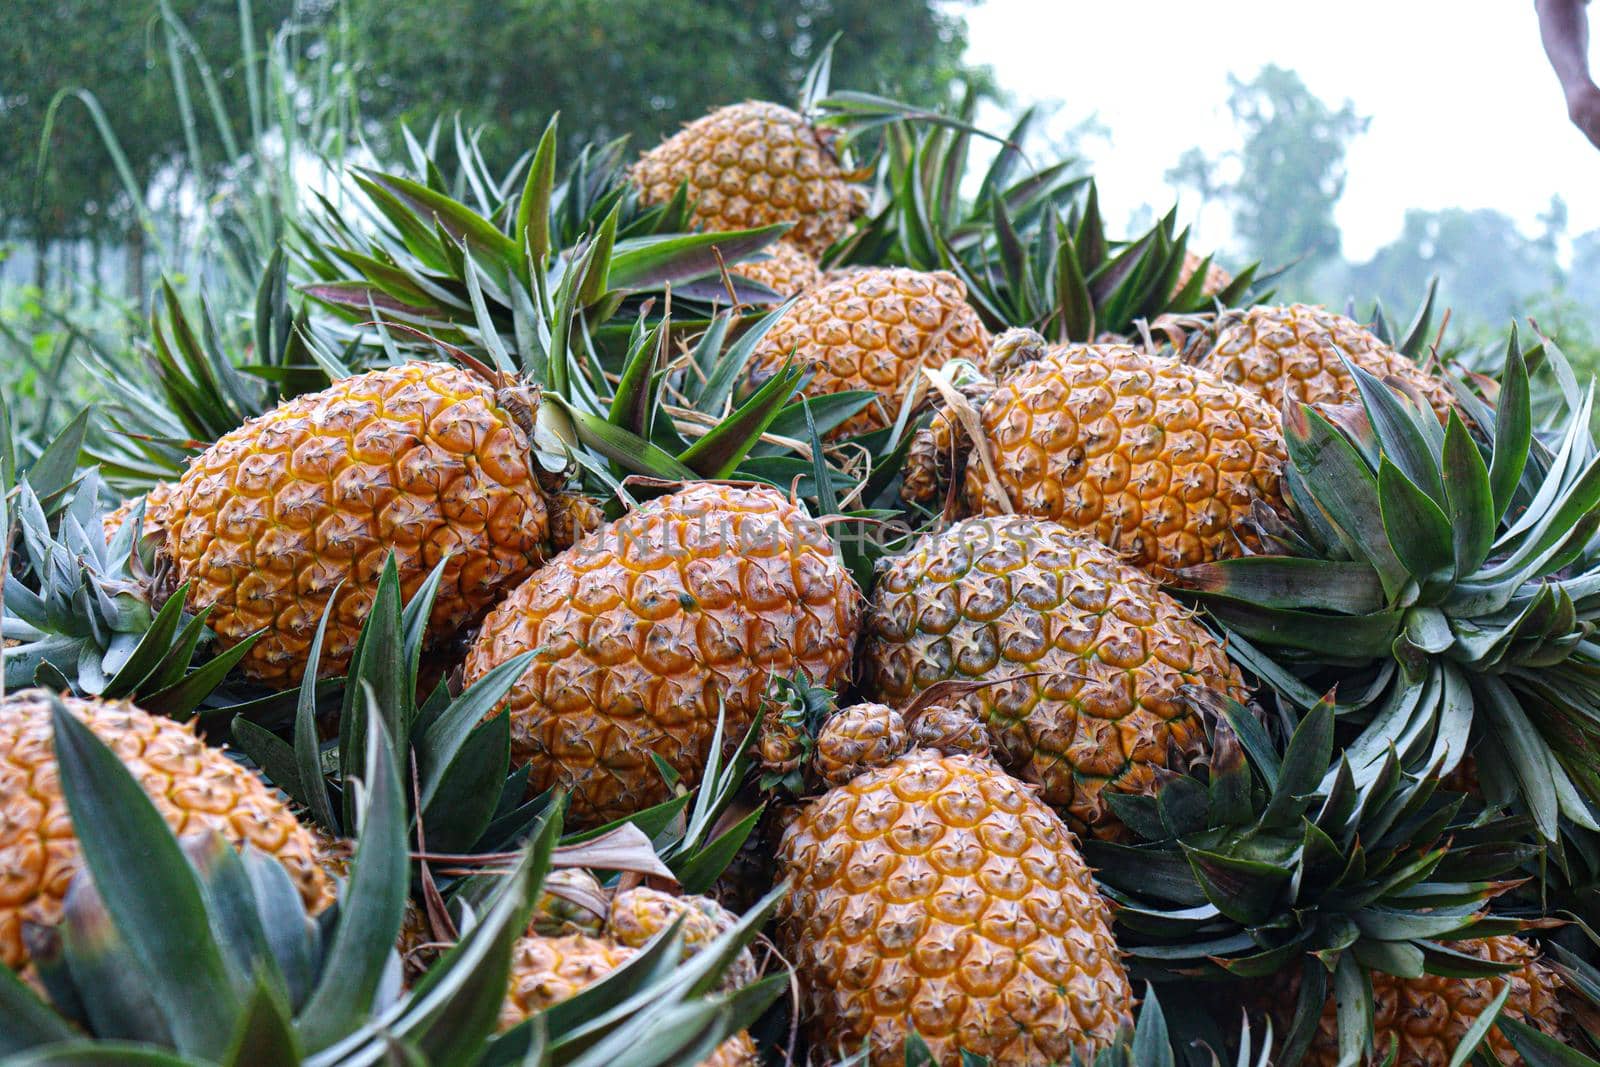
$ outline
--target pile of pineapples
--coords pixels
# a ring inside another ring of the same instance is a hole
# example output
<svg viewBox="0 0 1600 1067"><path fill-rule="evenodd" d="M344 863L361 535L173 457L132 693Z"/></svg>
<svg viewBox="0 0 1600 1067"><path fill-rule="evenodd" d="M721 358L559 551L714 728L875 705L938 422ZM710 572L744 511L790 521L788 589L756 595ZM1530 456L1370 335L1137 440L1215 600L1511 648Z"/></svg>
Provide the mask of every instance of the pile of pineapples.
<svg viewBox="0 0 1600 1067"><path fill-rule="evenodd" d="M1037 169L1019 154L1026 118L972 174L970 116L927 116L863 94L827 94L823 64L797 110L761 102L724 107L635 158L622 143L592 145L562 169L553 123L511 175L495 176L459 136L453 160L417 141L411 173L360 171L264 270L247 350L229 351L217 320L166 290L140 361L100 368L107 399L48 443L4 441L4 694L0 701L0 1047L3 1063L232 1064L1596 1064L1600 1051L1600 473L1592 397L1549 341L1511 336L1497 375L1459 370L1432 352L1432 300L1399 332L1384 317L1274 304L1251 268L1234 277L1189 251L1171 216L1128 240L1108 235L1093 185L1065 163Z"/></svg>

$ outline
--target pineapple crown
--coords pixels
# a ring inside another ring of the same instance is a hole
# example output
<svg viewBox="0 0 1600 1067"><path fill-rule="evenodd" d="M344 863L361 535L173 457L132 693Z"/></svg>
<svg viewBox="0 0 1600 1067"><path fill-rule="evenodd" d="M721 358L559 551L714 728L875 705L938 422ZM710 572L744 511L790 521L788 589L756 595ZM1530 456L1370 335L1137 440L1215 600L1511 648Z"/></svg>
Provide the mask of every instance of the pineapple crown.
<svg viewBox="0 0 1600 1067"><path fill-rule="evenodd" d="M1369 778L1392 748L1405 768L1453 769L1477 738L1481 770L1515 785L1516 803L1550 842L1565 822L1590 832L1600 830L1600 687L1593 681L1600 661L1588 637L1600 619L1593 594L1600 572L1593 536L1600 527L1600 452L1589 426L1593 391L1582 392L1560 352L1548 340L1523 353L1513 328L1493 408L1459 382L1450 381L1459 407L1443 426L1414 390L1346 363L1360 391L1361 405L1336 409L1289 405L1284 419L1289 465L1283 473L1295 526L1259 510L1255 521L1267 554L1190 568L1177 581L1231 634L1230 651L1292 707L1309 708L1329 671L1342 672L1356 698L1339 706L1343 719L1367 722L1349 748L1356 775ZM1548 361L1566 397L1567 413L1548 435L1534 433L1528 366L1535 357Z"/></svg>
<svg viewBox="0 0 1600 1067"><path fill-rule="evenodd" d="M1072 158L1017 174L1027 164L1021 147L1040 116L1035 108L1024 112L981 177L969 172L973 129L967 124L977 105L971 95L951 122L888 125L884 137L886 151L878 182L889 193L883 208L843 241L834 260L950 271L965 283L971 301L991 330L1028 325L1056 342L1091 341L1105 334L1130 335L1141 320L1153 323L1167 315L1190 315L1269 299L1256 265L1248 266L1217 294L1204 292L1208 256L1181 286L1189 234L1177 228L1175 208L1130 241L1110 239L1094 182ZM963 194L976 185L974 198Z"/></svg>
<svg viewBox="0 0 1600 1067"><path fill-rule="evenodd" d="M1525 842L1527 819L1467 810L1465 796L1441 791L1435 775L1407 773L1393 748L1367 768L1357 752L1337 747L1335 707L1330 698L1319 702L1302 718L1281 750L1249 708L1197 686L1183 696L1204 718L1211 741L1210 763L1185 775L1169 774L1154 795L1111 794L1110 806L1134 837L1134 842L1084 841L1083 848L1115 910L1119 939L1135 970L1156 981L1252 979L1298 970L1301 982L1296 1011L1282 1045L1283 1062L1296 1063L1313 1038L1332 983L1350 1020L1370 1019L1372 969L1412 978L1427 973L1480 977L1511 969L1450 948L1449 941L1514 933L1531 923L1489 914L1489 901L1517 885L1514 868L1539 850Z"/></svg>
<svg viewBox="0 0 1600 1067"><path fill-rule="evenodd" d="M276 248L260 274L249 332L241 338L229 334L202 294L194 308L186 308L171 283L162 279L160 299L149 320L149 340L138 347L140 358L131 368L125 354L90 350L88 367L107 399L99 408L104 426L85 441L85 448L111 482L127 491L180 477L189 458L219 438L288 397L324 388L362 363L364 353L348 347L340 351L325 329L311 320L303 301L298 308L291 301L286 256ZM236 345L248 354L242 358L228 353Z"/></svg>
<svg viewBox="0 0 1600 1067"><path fill-rule="evenodd" d="M96 468L81 470L75 464L90 427L90 411L85 411L46 446L24 473L6 462L0 501L0 524L11 550L0 603L0 662L6 689L38 685L82 695L137 699L146 710L177 717L189 714L205 703L224 706L248 695L218 690L229 670L249 648L249 639L195 666L211 636L205 617L185 613L182 595L153 599L152 548L141 540L145 504L137 503L128 519L107 535L104 485ZM0 401L0 432L9 425Z"/></svg>
<svg viewBox="0 0 1600 1067"><path fill-rule="evenodd" d="M309 277L303 291L351 325L373 321L412 326L426 334L481 353L541 347L542 321L552 320L561 304L567 313L582 312L590 328L599 328L625 307L636 311L670 287L675 300L701 311L726 298L738 303L759 302L771 294L744 279L725 277L724 264L744 261L777 240L789 227L780 225L733 233L688 233L692 209L683 193L666 204L642 208L627 175L624 140L585 146L560 180L556 177L558 116L554 116L534 148L501 177L490 173L473 140L456 131L454 168L439 155L437 123L423 142L408 134L413 166L408 173L352 168L347 210L325 199L300 235L297 253Z"/></svg>

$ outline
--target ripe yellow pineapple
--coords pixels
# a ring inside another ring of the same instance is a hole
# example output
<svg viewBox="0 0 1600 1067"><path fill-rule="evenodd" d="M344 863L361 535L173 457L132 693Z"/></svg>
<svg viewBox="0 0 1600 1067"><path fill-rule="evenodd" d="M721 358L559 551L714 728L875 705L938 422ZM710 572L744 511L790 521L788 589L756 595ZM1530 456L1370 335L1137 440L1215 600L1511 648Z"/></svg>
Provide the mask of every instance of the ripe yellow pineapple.
<svg viewBox="0 0 1600 1067"><path fill-rule="evenodd" d="M921 366L939 367L955 358L983 362L990 338L977 313L967 302L963 282L947 272L921 272L903 268L875 268L857 271L807 291L757 345L750 361L749 384L755 387L777 372L792 353L797 363L810 366L815 374L803 390L808 397L853 390L875 391L881 400L847 420L836 432L848 436L891 426L910 390L924 386L916 380Z"/></svg>
<svg viewBox="0 0 1600 1067"><path fill-rule="evenodd" d="M779 851L780 866L795 888L779 906L778 938L799 979L802 1017L819 1055L852 1052L871 1039L871 1065L902 1064L907 1036L915 1029L941 1065L959 1065L964 1052L986 1057L997 1067L1069 1062L1074 1051L1088 1055L1111 1044L1120 1028L1131 1023L1132 993L1110 929L1110 913L1063 822L1024 786L982 755L923 748L859 770L855 777L806 805L785 833Z"/></svg>
<svg viewBox="0 0 1600 1067"><path fill-rule="evenodd" d="M317 842L266 785L219 749L206 746L188 725L146 713L129 703L68 697L62 697L66 707L121 758L176 834L217 830L237 846L247 843L280 861L293 879L308 907L321 908L332 901L331 883L318 862ZM0 700L0 963L17 970L28 961L21 934L24 922L53 925L60 921L64 895L81 862L54 758L49 693L34 689L11 693Z"/></svg>
<svg viewBox="0 0 1600 1067"><path fill-rule="evenodd" d="M797 111L772 103L750 101L721 108L695 121L644 154L630 173L645 205L667 203L685 182L695 222L707 231L741 230L785 222L796 223L786 236L802 249L819 257L867 206L867 192L855 175L842 170L828 133L813 126Z"/></svg>
<svg viewBox="0 0 1600 1067"><path fill-rule="evenodd" d="M1553 1037L1561 1036L1566 1012L1557 996L1562 982L1554 970L1537 961L1538 953L1529 943L1510 935L1449 944L1451 949L1498 963L1522 965L1503 977L1457 978L1429 975L1412 980L1377 972L1373 972L1374 1014L1373 1048L1381 1062L1393 1047L1398 1051L1391 1067L1438 1067L1449 1062L1462 1038L1481 1013L1489 1007L1509 979L1512 987L1503 1016L1519 1020ZM1336 1000L1330 995L1302 1067L1335 1067L1339 1062ZM1490 1050L1504 1067L1522 1067L1523 1061L1497 1027L1479 1048ZM1291 1017L1298 986L1295 982L1279 999L1283 1021Z"/></svg>
<svg viewBox="0 0 1600 1067"><path fill-rule="evenodd" d="M529 574L542 558L549 535L546 501L535 477L529 397L514 388L500 391L472 374L449 365L416 362L346 378L321 392L298 397L232 431L192 462L170 499L165 551L175 565L175 581L188 582L190 610L213 609L208 621L227 646L265 630L240 665L248 676L269 684L290 685L302 678L309 644L329 599L342 581L323 647L322 673L339 674L347 665L387 553L395 552L403 591L408 596L440 560L450 556L429 622L431 631L442 636L477 618L507 587Z"/></svg>
<svg viewBox="0 0 1600 1067"><path fill-rule="evenodd" d="M1298 304L1283 306L1261 305L1223 321L1198 366L1259 395L1278 411L1286 399L1299 403L1349 403L1361 401L1355 382L1339 356L1382 379L1394 377L1414 387L1444 422L1455 403L1448 386L1349 318L1319 307Z"/></svg>
<svg viewBox="0 0 1600 1067"><path fill-rule="evenodd" d="M103 516L102 525L104 535L108 542L131 516L141 500L146 504L141 537L165 537L166 519L171 497L175 487L174 483L163 482L155 484L145 496L124 500L114 509Z"/></svg>
<svg viewBox="0 0 1600 1067"><path fill-rule="evenodd" d="M730 268L731 272L769 288L784 298L794 296L821 283L823 274L816 258L791 241L785 239L776 242L765 250L769 255L766 259L738 264Z"/></svg>
<svg viewBox="0 0 1600 1067"><path fill-rule="evenodd" d="M1277 412L1256 395L1197 368L1145 354L1125 344L1075 345L1052 349L1032 330L1011 330L996 339L987 366L999 379L978 408L983 446L965 459L961 503L969 514L997 515L1014 512L1055 520L1095 538L1160 580L1181 567L1237 556L1257 542L1241 522L1258 503L1283 510L1280 473L1287 456ZM910 458L904 492L911 500L935 499L950 454L964 455L971 447L955 414L941 410Z"/></svg>
<svg viewBox="0 0 1600 1067"><path fill-rule="evenodd" d="M813 760L817 775L826 786L843 785L864 766L881 766L906 750L908 741L907 727L899 711L880 703L862 703L841 709L829 718L818 733Z"/></svg>
<svg viewBox="0 0 1600 1067"><path fill-rule="evenodd" d="M647 887L637 887L615 894L607 918L606 933L623 946L639 949L680 920L685 959L737 924L739 918L711 897L698 895L675 895ZM721 979L721 988L731 990L750 985L759 977L753 954L745 947Z"/></svg>
<svg viewBox="0 0 1600 1067"><path fill-rule="evenodd" d="M604 523L603 504L599 501L576 491L561 491L551 495L547 501L547 505L551 547L558 552L570 547L583 537L599 529Z"/></svg>
<svg viewBox="0 0 1600 1067"><path fill-rule="evenodd" d="M1201 291L1202 295L1209 297L1220 293L1234 281L1233 276L1214 261L1207 265ZM1175 297L1189 282L1204 261L1204 257L1193 251L1186 251L1183 263L1171 294Z"/></svg>
<svg viewBox="0 0 1600 1067"><path fill-rule="evenodd" d="M561 937L526 937L518 940L513 949L510 981L499 1019L500 1029L508 1029L568 998L602 978L631 958L636 950L606 938L573 934ZM747 1032L742 1031L723 1043L700 1067L760 1067L758 1050Z"/></svg>
<svg viewBox="0 0 1600 1067"><path fill-rule="evenodd" d="M576 825L596 825L668 799L667 786L650 758L653 752L694 785L708 755L719 712L726 717L725 738L734 742L753 719L771 677L802 671L819 685L836 686L847 679L860 612L860 594L823 532L800 507L772 488L701 483L650 501L562 553L509 595L485 620L464 667L468 686L498 664L534 648L540 655L508 694L514 762L531 766L531 789L562 786L571 792L570 816Z"/></svg>
<svg viewBox="0 0 1600 1067"><path fill-rule="evenodd" d="M872 698L902 707L936 683L954 680L996 683L944 700L983 719L1000 763L1025 780L1041 785L1044 800L1063 810L1076 829L1095 837L1117 838L1124 832L1106 802L1107 792L1153 793L1163 768L1180 770L1206 752L1201 719L1177 697L1184 686L1200 685L1242 700L1248 697L1240 675L1218 642L1155 582L1094 542L1054 522L1012 516L970 519L918 540L907 553L884 562L868 609L863 646L864 689Z"/></svg>

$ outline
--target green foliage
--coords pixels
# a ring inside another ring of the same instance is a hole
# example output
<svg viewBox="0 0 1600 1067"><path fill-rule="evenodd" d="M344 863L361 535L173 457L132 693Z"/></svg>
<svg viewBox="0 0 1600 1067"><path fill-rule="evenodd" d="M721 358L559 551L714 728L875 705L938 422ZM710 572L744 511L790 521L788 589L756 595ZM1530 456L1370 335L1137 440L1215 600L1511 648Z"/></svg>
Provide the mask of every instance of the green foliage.
<svg viewBox="0 0 1600 1067"><path fill-rule="evenodd" d="M577 0L458 0L426 5L396 5L377 0L351 0L348 25L352 48L361 49L374 76L362 81L362 112L392 128L394 119L425 125L439 115L441 100L460 108L464 124L492 126L481 148L496 166L506 166L558 108L572 148L582 139L632 135L636 146L646 147L687 120L717 106L748 98L793 102L808 67L833 35L841 32L834 63L834 84L882 91L924 106L947 103L956 78L969 74L960 64L966 36L959 14L927 0L627 0L598 4Z"/></svg>
<svg viewBox="0 0 1600 1067"><path fill-rule="evenodd" d="M162 166L186 157L189 166L215 171L236 162L222 153L198 150L198 133L174 91L174 71L184 72L183 93L211 94L228 114L243 114L253 77L245 77L251 55L243 46L241 14L255 35L284 22L295 10L294 0L259 0L239 6L195 0L25 0L7 5L4 34L0 34L0 68L6 71L5 107L0 107L0 204L7 206L2 220L18 236L43 239L125 233L137 222L126 183L144 191ZM206 86L191 84L198 56L220 57ZM111 165L105 140L108 133L116 139L126 169Z"/></svg>
<svg viewBox="0 0 1600 1067"><path fill-rule="evenodd" d="M1458 386L1460 409L1444 426L1414 391L1409 396L1352 367L1363 401L1358 411L1285 410L1294 529L1264 515L1260 526L1268 554L1190 568L1180 578L1240 643L1229 649L1291 704L1307 708L1330 681L1345 683L1343 714L1367 719L1366 729L1348 748L1358 775L1389 753L1398 753L1408 771L1450 771L1477 741L1481 766L1494 778L1508 782L1545 841L1553 841L1566 819L1593 832L1600 785L1595 723L1600 720L1596 650L1587 639L1594 626L1600 567L1591 543L1600 518L1600 453L1589 427L1594 388L1582 392L1558 349L1546 343L1523 353L1514 331L1508 341L1495 409ZM1551 427L1534 425L1528 365L1546 359L1561 383L1566 408ZM1369 687L1350 675L1363 666L1375 672ZM1335 663L1348 669L1343 678L1322 675Z"/></svg>

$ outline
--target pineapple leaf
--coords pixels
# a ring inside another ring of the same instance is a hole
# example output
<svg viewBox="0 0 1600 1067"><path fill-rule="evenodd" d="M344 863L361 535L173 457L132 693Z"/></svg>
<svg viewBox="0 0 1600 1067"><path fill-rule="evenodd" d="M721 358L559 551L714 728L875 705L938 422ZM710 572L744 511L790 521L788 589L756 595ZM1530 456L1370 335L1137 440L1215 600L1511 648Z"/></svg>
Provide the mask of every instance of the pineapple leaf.
<svg viewBox="0 0 1600 1067"><path fill-rule="evenodd" d="M391 737L372 685L363 678L359 687L367 707L363 779L364 788L347 790L356 796L354 825L358 843L348 888L340 903L340 916L319 980L297 1021L298 1035L308 1050L322 1049L358 1027L374 1008L374 999L403 922L405 897L409 884L404 795Z"/></svg>
<svg viewBox="0 0 1600 1067"><path fill-rule="evenodd" d="M1384 530L1376 475L1366 464L1353 444L1316 410L1307 405L1285 405L1285 436L1290 458L1321 511L1349 542L1353 551L1372 565L1383 581L1386 592L1392 599L1409 578L1408 572L1395 553Z"/></svg>
<svg viewBox="0 0 1600 1067"><path fill-rule="evenodd" d="M241 1007L206 915L200 883L163 818L119 758L52 695L54 745L63 791L86 867L118 933L125 938L139 964L145 982L180 1052L211 1056L221 1053Z"/></svg>
<svg viewBox="0 0 1600 1067"><path fill-rule="evenodd" d="M1529 1067L1595 1067L1597 1061L1565 1043L1549 1036L1520 1020L1510 1017L1501 1017L1494 1023ZM1493 1018L1487 1011L1481 1018ZM1505 990L1511 989L1510 983L1505 983Z"/></svg>
<svg viewBox="0 0 1600 1067"><path fill-rule="evenodd" d="M1334 715L1332 705L1324 700L1310 710L1292 734L1281 764L1279 780L1273 788L1269 803L1259 820L1260 825L1267 828L1287 827L1298 821L1311 803L1311 796L1330 764L1334 745Z"/></svg>
<svg viewBox="0 0 1600 1067"><path fill-rule="evenodd" d="M470 851L482 837L494 818L499 798L499 788L505 781L510 768L510 716L503 712L473 730L458 744L449 762L439 774L440 784L419 811L418 824L429 850L447 852Z"/></svg>
<svg viewBox="0 0 1600 1067"><path fill-rule="evenodd" d="M1378 476L1378 489L1382 522L1390 544L1396 555L1414 578L1420 582L1427 582L1444 572L1452 572L1454 567L1452 548L1453 535L1449 520L1437 502L1420 488L1395 465L1386 452L1381 458Z"/></svg>
<svg viewBox="0 0 1600 1067"><path fill-rule="evenodd" d="M1453 535L1455 577L1459 580L1476 571L1488 556L1494 541L1497 522L1488 467L1458 414L1452 410L1445 436L1443 476L1449 522Z"/></svg>
<svg viewBox="0 0 1600 1067"><path fill-rule="evenodd" d="M27 481L46 511L50 511L77 479L79 457L92 420L93 408L85 408L62 429L28 467Z"/></svg>
<svg viewBox="0 0 1600 1067"><path fill-rule="evenodd" d="M296 799L305 804L314 820L327 831L336 834L340 829L322 772L316 717L317 703L317 677L319 673L326 628L343 581L331 593L308 650L306 671L297 695L293 735L293 742L296 776L301 787ZM269 773L269 778L290 792L278 775Z"/></svg>
<svg viewBox="0 0 1600 1067"><path fill-rule="evenodd" d="M1057 338L1063 341L1092 340L1096 333L1096 314L1094 301L1084 276L1075 244L1063 226L1060 230L1060 242L1055 269L1057 311L1060 316Z"/></svg>
<svg viewBox="0 0 1600 1067"><path fill-rule="evenodd" d="M1478 704L1485 716L1490 734L1504 753L1516 778L1520 795L1542 838L1547 841L1555 841L1558 830L1559 803L1553 777L1559 772L1552 759L1549 748L1507 685L1496 676L1484 675L1477 680L1480 697Z"/></svg>
<svg viewBox="0 0 1600 1067"><path fill-rule="evenodd" d="M1366 563L1281 556L1249 556L1184 569L1178 576L1182 590L1223 595L1268 608L1313 608L1350 614L1364 614L1384 608L1384 592L1378 574Z"/></svg>
<svg viewBox="0 0 1600 1067"><path fill-rule="evenodd" d="M607 284L611 289L634 290L661 288L716 274L723 263L740 262L774 242L790 228L790 224L784 223L755 229L717 233L703 233L632 239L617 242L609 264Z"/></svg>
<svg viewBox="0 0 1600 1067"><path fill-rule="evenodd" d="M307 791L295 749L270 730L240 714L232 719L231 735L234 742L276 788L280 789L293 800L300 803L307 803ZM315 781L321 781L319 770ZM331 829L337 831L337 823Z"/></svg>
<svg viewBox="0 0 1600 1067"><path fill-rule="evenodd" d="M1437 420L1431 411L1421 411L1402 393L1386 385L1366 370L1344 359L1344 365L1355 379L1369 420L1376 434L1383 454L1432 500L1442 504L1444 497L1439 468L1442 438L1435 444L1434 439L1440 433Z"/></svg>
<svg viewBox="0 0 1600 1067"><path fill-rule="evenodd" d="M1291 874L1277 863L1243 858L1183 844L1183 850L1188 859L1195 878L1208 900L1223 914L1241 924L1251 925L1263 922L1272 915L1275 902Z"/></svg>
<svg viewBox="0 0 1600 1067"><path fill-rule="evenodd" d="M1508 344L1502 376L1499 403L1495 411L1494 440L1490 471L1490 480L1496 517L1504 516L1522 479L1527 463L1532 440L1530 385L1527 367L1519 348L1514 326Z"/></svg>
<svg viewBox="0 0 1600 1067"><path fill-rule="evenodd" d="M476 212L437 190L398 175L388 174L365 168L357 168L366 181L385 190L398 200L406 203L417 216L430 219L448 235L449 239L475 249L492 258L492 262L504 272L510 271L521 255L518 245Z"/></svg>
<svg viewBox="0 0 1600 1067"><path fill-rule="evenodd" d="M248 653L260 636L259 631L213 658L175 683L155 692L140 695L140 704L145 710L175 718L182 718L194 711L220 684L237 663ZM197 627L198 619L190 624Z"/></svg>
<svg viewBox="0 0 1600 1067"><path fill-rule="evenodd" d="M559 116L557 112L549 120L537 146L518 205L513 236L526 253L526 262L537 268L544 263L551 250L550 205L554 182L557 135Z"/></svg>
<svg viewBox="0 0 1600 1067"><path fill-rule="evenodd" d="M540 654L536 648L497 665L450 703L447 709L431 722L416 741L416 755L421 777L421 804L426 811L442 786L462 747L477 726L486 720L507 693ZM501 773L496 783L504 780L505 774Z"/></svg>
<svg viewBox="0 0 1600 1067"><path fill-rule="evenodd" d="M153 675L176 636L187 593L187 583L183 583L167 600L151 621L149 628L131 654L116 673L103 691L103 695L109 698L126 697L138 692L141 685ZM143 521L142 515L131 516L126 526L130 528Z"/></svg>
<svg viewBox="0 0 1600 1067"><path fill-rule="evenodd" d="M402 633L401 592L396 561L392 552L387 555L367 617L352 651L340 717L340 777L344 782L359 777L368 749L367 737L373 712L384 718L388 736L403 739L410 737L410 719L414 709L414 694L406 693ZM344 826L356 825L353 793L345 796ZM364 690L371 687L373 700L365 700Z"/></svg>
<svg viewBox="0 0 1600 1067"><path fill-rule="evenodd" d="M570 407L553 394L546 394L544 400L557 404L572 421L575 432L582 443L629 472L654 476L665 479L696 480L699 476L695 471L661 448L624 429L611 425L605 418Z"/></svg>
<svg viewBox="0 0 1600 1067"><path fill-rule="evenodd" d="M254 990L247 1001L228 1050L222 1059L223 1067L274 1067L300 1062L300 1057L288 1006L283 1001L280 993L267 979L258 977Z"/></svg>
<svg viewBox="0 0 1600 1067"><path fill-rule="evenodd" d="M0 1029L0 1054L12 1056L40 1046L70 1042L77 1032L41 999L10 967L0 967L0 1013L6 1020L6 1026Z"/></svg>
<svg viewBox="0 0 1600 1067"><path fill-rule="evenodd" d="M1416 362L1423 355L1431 328L1434 306L1436 301L1439 278L1436 274L1429 278L1424 298L1405 334L1393 346Z"/></svg>
<svg viewBox="0 0 1600 1067"><path fill-rule="evenodd" d="M795 367L791 359L749 399L677 457L677 461L701 478L715 480L729 477L793 396L804 375L800 368Z"/></svg>

